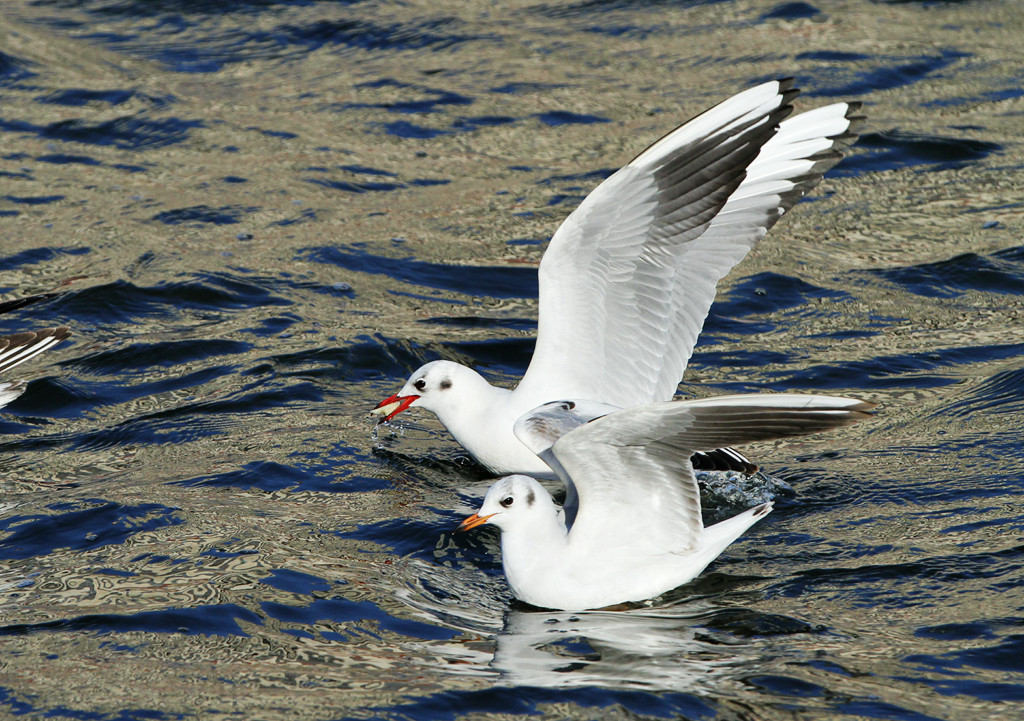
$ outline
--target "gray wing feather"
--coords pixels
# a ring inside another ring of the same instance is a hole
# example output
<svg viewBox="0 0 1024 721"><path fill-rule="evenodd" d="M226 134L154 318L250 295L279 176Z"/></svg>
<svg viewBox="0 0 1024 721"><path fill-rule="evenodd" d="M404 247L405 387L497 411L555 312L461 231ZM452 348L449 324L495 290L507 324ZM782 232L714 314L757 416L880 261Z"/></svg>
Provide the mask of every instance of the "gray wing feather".
<svg viewBox="0 0 1024 721"><path fill-rule="evenodd" d="M608 543L609 534L643 534L653 549L678 550L689 548L698 539L702 528L699 492L689 458L694 451L812 433L856 422L868 416L873 404L847 398L794 394L721 396L702 400L657 403L612 413L567 432L550 449L577 491L579 508L571 533L574 543Z"/></svg>

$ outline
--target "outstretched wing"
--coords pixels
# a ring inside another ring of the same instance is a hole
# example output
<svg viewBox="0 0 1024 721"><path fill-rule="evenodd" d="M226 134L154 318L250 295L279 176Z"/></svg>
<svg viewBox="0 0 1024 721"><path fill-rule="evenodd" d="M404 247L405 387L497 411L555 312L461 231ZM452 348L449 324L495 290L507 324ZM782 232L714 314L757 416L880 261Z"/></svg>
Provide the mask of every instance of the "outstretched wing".
<svg viewBox="0 0 1024 721"><path fill-rule="evenodd" d="M856 136L856 105L840 103L779 122L789 114L795 91L788 80L765 83L735 96L672 131L598 186L560 226L541 261L538 339L532 361L518 388L533 398L596 398L625 408L673 397L714 297L716 284L805 192L841 157L839 151Z"/></svg>
<svg viewBox="0 0 1024 721"><path fill-rule="evenodd" d="M623 410L580 424L560 437L546 452L552 456L577 492L579 507L571 532L572 543L606 543L617 535L627 534L634 543L638 526L651 550L685 550L697 540L702 529L700 498L689 457L695 451L812 433L855 422L867 416L872 404L849 398L794 394L755 394L659 403ZM517 423L517 435L527 444L539 442L524 432L529 414Z"/></svg>

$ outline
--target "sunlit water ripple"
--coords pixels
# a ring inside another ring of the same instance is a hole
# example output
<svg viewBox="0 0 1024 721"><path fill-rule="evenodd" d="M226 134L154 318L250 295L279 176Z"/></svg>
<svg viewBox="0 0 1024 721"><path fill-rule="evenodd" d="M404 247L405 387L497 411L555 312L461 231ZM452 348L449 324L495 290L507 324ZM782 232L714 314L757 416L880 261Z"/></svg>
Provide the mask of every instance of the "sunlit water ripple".
<svg viewBox="0 0 1024 721"><path fill-rule="evenodd" d="M470 3L459 6L281 1L17 0L0 16L0 301L46 293L45 299L0 313L0 335L65 323L74 337L12 373L28 390L0 413L0 710L13 716L104 719L243 718L455 719L466 715L536 714L577 718L768 718L1005 719L1024 714L1024 449L1024 269L1020 87L1024 15L1014 3L901 2ZM502 577L496 532L453 533L490 482L425 413L376 429L364 413L422 363L442 356L476 366L498 382L512 383L527 367L536 328L536 263L558 221L614 169L679 121L753 82L795 74L808 106L860 98L871 122L856 148L723 284L681 390L689 394L796 390L852 394L881 404L874 420L831 435L749 448L768 474L742 489L724 476L708 476L704 496L709 521L771 492L776 510L691 584L627 612L549 613L514 602Z"/></svg>

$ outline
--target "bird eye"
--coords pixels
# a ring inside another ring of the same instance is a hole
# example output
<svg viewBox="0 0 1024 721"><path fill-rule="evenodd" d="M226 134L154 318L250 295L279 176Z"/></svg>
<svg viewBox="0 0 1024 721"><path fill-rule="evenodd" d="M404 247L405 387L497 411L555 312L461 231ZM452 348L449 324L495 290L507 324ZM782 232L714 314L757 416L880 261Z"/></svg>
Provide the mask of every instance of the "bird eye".
<svg viewBox="0 0 1024 721"><path fill-rule="evenodd" d="M421 378L414 382L414 387L419 391L423 391L426 387L426 383L425 379Z"/></svg>
<svg viewBox="0 0 1024 721"><path fill-rule="evenodd" d="M514 498L512 496L508 496L500 501L500 505L506 508L511 506L514 502Z"/></svg>
<svg viewBox="0 0 1024 721"><path fill-rule="evenodd" d="M574 409L576 405L574 401L564 401L562 405L563 410L569 411Z"/></svg>

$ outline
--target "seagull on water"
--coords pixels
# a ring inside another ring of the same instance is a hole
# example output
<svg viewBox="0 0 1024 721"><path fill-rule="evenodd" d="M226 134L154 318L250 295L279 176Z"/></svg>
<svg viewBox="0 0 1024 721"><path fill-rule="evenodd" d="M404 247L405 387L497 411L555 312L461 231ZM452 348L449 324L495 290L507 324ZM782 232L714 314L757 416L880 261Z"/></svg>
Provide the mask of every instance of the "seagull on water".
<svg viewBox="0 0 1024 721"><path fill-rule="evenodd" d="M564 398L593 400L623 409L673 398L715 295L716 285L790 208L811 189L856 138L863 123L859 103L837 103L789 117L796 92L791 79L768 82L739 93L671 131L597 186L561 224L550 241L539 267L539 319L536 346L527 371L514 390L494 386L474 370L446 359L429 362L414 372L399 392L381 402L372 412L386 422L412 406L432 411L455 439L482 465L495 473L520 473L551 478L550 468L513 435L513 425L522 414L546 402ZM712 453L732 468L749 472L757 468L728 448Z"/></svg>
<svg viewBox="0 0 1024 721"><path fill-rule="evenodd" d="M6 336L0 336L0 374L32 358L68 337L71 333L68 327L62 326L33 331L28 331ZM23 381L0 382L0 408L4 407L22 394L26 386Z"/></svg>
<svg viewBox="0 0 1024 721"><path fill-rule="evenodd" d="M850 398L795 394L748 394L656 403L607 413L608 405L587 402L555 401L532 410L517 420L513 429L522 443L549 464L569 489L565 506L558 506L541 483L524 474L502 477L489 489L478 512L461 523L459 531L490 523L500 529L503 569L515 597L534 606L566 610L592 609L652 599L693 579L730 544L773 509L771 501L708 527L703 526L699 490L689 456L694 451L811 433L856 422L868 416L873 404Z"/></svg>

